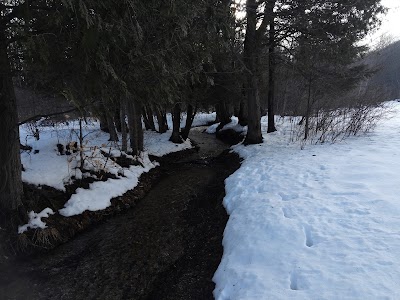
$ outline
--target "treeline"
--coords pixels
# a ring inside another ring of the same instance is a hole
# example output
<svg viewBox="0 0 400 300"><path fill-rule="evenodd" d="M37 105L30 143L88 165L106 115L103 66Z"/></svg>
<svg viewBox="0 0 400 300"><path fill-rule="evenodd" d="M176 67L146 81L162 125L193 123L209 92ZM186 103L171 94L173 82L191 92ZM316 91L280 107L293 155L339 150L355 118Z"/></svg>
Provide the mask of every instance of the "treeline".
<svg viewBox="0 0 400 300"><path fill-rule="evenodd" d="M0 206L2 219L17 219L25 215L21 201L22 191L18 128L14 85L24 86L42 92L61 94L78 109L82 116L92 113L100 118L103 128L109 131L111 140L118 139L117 131L122 131L122 149L128 150L128 141L134 155L143 151L142 117L147 128L163 132L167 130L166 111L173 114L173 129L171 140L177 143L187 138L194 115L198 109L215 109L221 126L229 122L232 114L238 115L240 124L249 126L244 144L262 143L260 118L262 113L268 113L268 132L275 132L274 114L298 114L304 116L307 132L310 118L319 102L329 107L368 76L367 68L357 62L363 49L356 44L378 23L377 16L384 11L379 0L318 1L314 0L249 0L242 2L228 0L168 1L146 0L122 0L118 1L96 0L3 0L0 4L0 180ZM180 128L181 109L187 111L186 128ZM246 12L246 18L239 18L241 12ZM153 115L157 120L157 127L154 123ZM351 105L349 101L340 105Z"/></svg>

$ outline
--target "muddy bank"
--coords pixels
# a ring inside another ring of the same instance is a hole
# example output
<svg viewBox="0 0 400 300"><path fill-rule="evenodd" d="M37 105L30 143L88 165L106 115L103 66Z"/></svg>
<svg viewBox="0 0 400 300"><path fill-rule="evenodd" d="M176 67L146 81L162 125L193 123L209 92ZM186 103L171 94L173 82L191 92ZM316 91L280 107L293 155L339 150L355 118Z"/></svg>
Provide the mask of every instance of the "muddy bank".
<svg viewBox="0 0 400 300"><path fill-rule="evenodd" d="M213 137L194 131L192 137L200 147L200 151L183 158L164 159L159 169L160 175L159 181L145 197L137 203L135 207L94 227L48 253L15 262L0 273L0 295L6 299L206 299L212 299L212 292L214 285L211 279L221 259L222 251L221 241L227 218L222 202L224 194L224 179L240 166L237 155L226 153L218 155L226 146Z"/></svg>

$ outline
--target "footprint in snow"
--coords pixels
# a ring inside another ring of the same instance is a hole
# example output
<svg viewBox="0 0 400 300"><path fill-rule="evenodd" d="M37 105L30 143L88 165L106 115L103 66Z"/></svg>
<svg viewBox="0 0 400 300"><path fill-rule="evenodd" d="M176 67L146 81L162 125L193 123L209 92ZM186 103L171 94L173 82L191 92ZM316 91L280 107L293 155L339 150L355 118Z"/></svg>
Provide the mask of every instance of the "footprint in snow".
<svg viewBox="0 0 400 300"><path fill-rule="evenodd" d="M306 241L306 246L308 247L312 247L314 244L312 236L311 227L310 225L306 224L304 225L303 225Z"/></svg>
<svg viewBox="0 0 400 300"><path fill-rule="evenodd" d="M296 194L291 194L279 193L279 195L282 199L284 201L289 201L297 198L299 196Z"/></svg>
<svg viewBox="0 0 400 300"><path fill-rule="evenodd" d="M290 276L290 289L293 290L298 290L297 276L296 271L292 271L292 272Z"/></svg>
<svg viewBox="0 0 400 300"><path fill-rule="evenodd" d="M292 219L294 216L291 210L287 208L283 207L285 208L282 208L282 211L285 218Z"/></svg>

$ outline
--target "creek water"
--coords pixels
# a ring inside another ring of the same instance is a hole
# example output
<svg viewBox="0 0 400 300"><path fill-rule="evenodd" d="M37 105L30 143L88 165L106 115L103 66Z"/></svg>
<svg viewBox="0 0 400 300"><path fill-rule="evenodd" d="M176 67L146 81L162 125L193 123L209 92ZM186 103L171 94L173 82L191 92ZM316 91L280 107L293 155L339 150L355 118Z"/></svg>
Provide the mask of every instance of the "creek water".
<svg viewBox="0 0 400 300"><path fill-rule="evenodd" d="M134 208L94 226L68 242L46 253L13 262L0 274L0 299L213 299L212 292L214 288L212 277L220 261L223 252L222 243L223 232L228 218L222 204L224 193L224 180L239 167L239 158L235 155L224 152L229 146L219 141L212 135L202 133L202 127L192 130L190 137L199 145L199 151L179 159L161 159L162 177L150 191Z"/></svg>

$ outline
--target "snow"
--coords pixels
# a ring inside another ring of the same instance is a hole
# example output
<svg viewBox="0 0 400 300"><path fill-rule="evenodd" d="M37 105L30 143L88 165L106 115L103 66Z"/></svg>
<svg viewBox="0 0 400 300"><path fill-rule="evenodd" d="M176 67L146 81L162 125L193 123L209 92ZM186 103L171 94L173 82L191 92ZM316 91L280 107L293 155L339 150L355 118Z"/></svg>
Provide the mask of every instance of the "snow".
<svg viewBox="0 0 400 300"><path fill-rule="evenodd" d="M72 121L67 123L56 124L55 127L51 126L38 126L40 134L40 139L36 140L31 133L31 127L21 126L20 131L21 143L31 145L33 149L40 151L36 154L25 151L21 153L21 160L25 170L22 174L23 181L35 185L46 185L60 190L65 191L65 185L71 183L71 175L79 179L83 176L78 168L80 160L78 152L70 155L60 155L56 146L59 142L64 146L72 141L78 141L78 131L79 125L77 121ZM123 171L121 167L111 160L106 158L102 152L109 154L115 157L120 157L122 153L120 143L108 142L109 134L100 131L98 121L91 120L83 127L85 160L84 169L95 171L104 170L112 174L118 175ZM145 150L149 155L162 156L172 152L180 151L192 148L190 139L181 144L174 144L168 140L171 135L171 131L161 134L151 131L144 131L144 146ZM203 114L202 120L207 120L207 114Z"/></svg>
<svg viewBox="0 0 400 300"><path fill-rule="evenodd" d="M54 133L49 130L46 130L41 132L40 140L36 141L31 135L27 140L27 144L32 146L34 150L39 150L39 153L35 154L32 152L21 152L21 161L25 169L22 173L22 181L36 185L46 185L61 190L65 190L64 183L64 178L68 177L69 171L69 165L66 156L62 156L58 155L55 149L58 142L57 137L55 137ZM25 143L25 138L29 133L26 128L20 126L21 143Z"/></svg>
<svg viewBox="0 0 400 300"><path fill-rule="evenodd" d="M197 112L193 120L192 127L197 127L207 125L212 122L215 121L216 117L216 113L215 112L211 113L205 112ZM185 127L186 117L186 113L182 113L180 122L180 126L181 128ZM166 116L167 118L167 123L170 129L171 127L172 129L172 116L169 112ZM155 122L157 125L157 121L155 118Z"/></svg>
<svg viewBox="0 0 400 300"><path fill-rule="evenodd" d="M78 140L78 132L79 124L77 120L66 123L60 123L53 126L37 125L40 133L40 139L36 140L32 135L32 125L20 127L20 131L21 143L30 145L34 149L30 152L21 152L21 161L25 169L22 173L22 181L36 185L46 185L60 190L65 191L65 184L71 183L71 176L75 176L80 179L82 175L77 168L80 161L79 153L71 153L71 155L60 155L57 149L57 144L61 144L64 146L70 142ZM84 167L89 170L97 171L104 170L113 174L118 174L120 167L111 160L106 158L100 151L101 147L108 147L112 149L119 146L111 142L108 142L108 134L100 131L98 122L94 120L89 120L89 123L84 125L83 129L84 143L83 147L84 151L85 161ZM34 150L40 151L34 155Z"/></svg>
<svg viewBox="0 0 400 300"><path fill-rule="evenodd" d="M145 134L144 144L144 148L148 151L148 153L154 156L160 157L169 153L180 151L187 149L191 149L192 147L189 139L180 144L176 144L169 141L172 132L170 131L162 134L152 131L146 131Z"/></svg>
<svg viewBox="0 0 400 300"><path fill-rule="evenodd" d="M242 126L239 124L238 123L238 118L233 116L232 118L231 116L231 122L223 126L220 130L221 131L228 130L226 129L231 129L239 133L247 134L247 126ZM207 133L212 134L216 133L216 130L220 123L216 123L208 127L206 130Z"/></svg>
<svg viewBox="0 0 400 300"><path fill-rule="evenodd" d="M41 213L36 213L33 211L29 212L28 216L29 216L29 223L22 226L19 226L18 231L18 233L22 233L28 230L28 228L33 228L31 229L39 228L43 229L47 227L45 223L40 219L43 218L48 218L49 216L54 214L53 210L49 208L45 208L45 209L40 212Z"/></svg>
<svg viewBox="0 0 400 300"><path fill-rule="evenodd" d="M213 134L217 133L216 132L216 130L220 123L216 123L210 126L206 129L206 133Z"/></svg>
<svg viewBox="0 0 400 300"><path fill-rule="evenodd" d="M154 168L158 164L150 162L147 153L143 153L142 161L143 167L135 166L131 166L127 169L124 170L124 176L117 179L109 179L105 182L99 181L90 184L89 189L78 188L65 205L63 209L59 210L60 214L66 217L80 214L87 210L92 211L103 210L111 205L111 199L122 195L129 190L133 189L138 184L140 175Z"/></svg>
<svg viewBox="0 0 400 300"><path fill-rule="evenodd" d="M224 250L223 258L213 279L216 284L214 296L218 299L400 299L400 263L400 187L398 173L400 169L400 102L391 102L386 106L391 106L394 113L392 118L381 122L375 131L363 136L350 138L337 144L309 145L302 150L298 144L289 143L288 125L284 123L278 125L278 132L264 135L264 144L244 147L240 144L233 149L244 159L240 169L226 179L226 195L224 205L230 216L224 234L223 242Z"/></svg>
<svg viewBox="0 0 400 300"><path fill-rule="evenodd" d="M97 172L104 171L115 175L118 179L109 179L105 181L97 181L89 185L89 189L78 188L66 203L64 208L59 211L60 214L67 217L83 213L86 210L94 211L104 209L111 205L111 199L122 195L129 190L137 186L140 175L159 165L150 161L149 155L160 156L173 152L189 149L193 147L188 139L183 144L175 144L169 141L171 131L161 134L150 131L144 131L144 146L145 150L139 160L143 166L132 166L124 168L105 156L119 157L125 155L133 160L133 157L122 152L120 143L108 142L109 135L100 130L98 121L90 119L83 126L83 143L84 169ZM96 177L96 175L87 172L82 174L80 168L80 156L79 152L68 155L61 155L57 149L57 144L67 145L71 142L78 141L79 133L79 124L77 120L51 125L46 124L45 120L40 120L35 125L29 124L20 127L21 144L27 144L33 147L32 151L22 151L21 160L25 170L21 173L24 182L40 186L46 185L65 192L65 185L72 183L73 178L80 179L84 177ZM41 221L41 217L47 217L52 209L48 208L37 214L31 211L31 222L20 227L19 232L23 232L30 228L45 228L45 223ZM212 114L201 113L197 118L197 124L205 124L212 118L216 116ZM38 129L41 137L37 141L33 134Z"/></svg>

